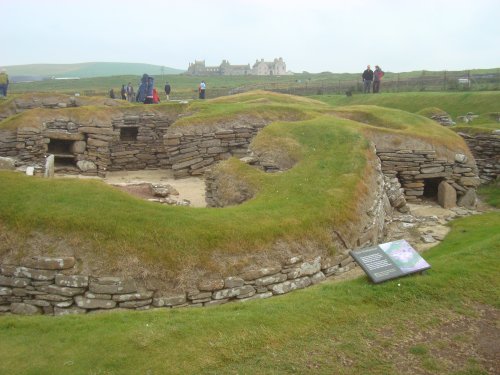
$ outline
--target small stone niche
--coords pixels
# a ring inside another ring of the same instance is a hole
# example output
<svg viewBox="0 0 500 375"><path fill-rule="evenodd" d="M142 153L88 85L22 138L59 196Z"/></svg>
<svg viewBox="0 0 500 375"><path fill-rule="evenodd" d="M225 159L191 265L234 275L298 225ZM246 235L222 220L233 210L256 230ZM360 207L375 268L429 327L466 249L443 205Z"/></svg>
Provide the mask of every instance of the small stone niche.
<svg viewBox="0 0 500 375"><path fill-rule="evenodd" d="M73 151L74 145L74 141L70 140L50 139L48 146L48 153L54 155L54 164L57 166L75 166L75 155Z"/></svg>
<svg viewBox="0 0 500 375"><path fill-rule="evenodd" d="M132 142L137 141L139 127L121 127L120 130L120 139L121 141Z"/></svg>

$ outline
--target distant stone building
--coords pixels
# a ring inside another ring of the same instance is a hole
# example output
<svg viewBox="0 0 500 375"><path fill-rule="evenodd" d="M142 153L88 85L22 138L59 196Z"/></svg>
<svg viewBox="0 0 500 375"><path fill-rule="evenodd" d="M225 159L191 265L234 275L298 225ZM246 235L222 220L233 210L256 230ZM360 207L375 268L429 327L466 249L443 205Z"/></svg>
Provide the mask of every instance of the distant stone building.
<svg viewBox="0 0 500 375"><path fill-rule="evenodd" d="M264 59L256 60L255 64L250 68L250 64L244 65L231 65L228 60L223 60L219 66L206 66L204 60L197 60L193 63L190 63L186 74L191 75L203 76L218 75L226 76L237 75L258 75L262 76L267 75L284 75L289 74L286 70L286 65L282 57L276 58L271 62L264 61Z"/></svg>

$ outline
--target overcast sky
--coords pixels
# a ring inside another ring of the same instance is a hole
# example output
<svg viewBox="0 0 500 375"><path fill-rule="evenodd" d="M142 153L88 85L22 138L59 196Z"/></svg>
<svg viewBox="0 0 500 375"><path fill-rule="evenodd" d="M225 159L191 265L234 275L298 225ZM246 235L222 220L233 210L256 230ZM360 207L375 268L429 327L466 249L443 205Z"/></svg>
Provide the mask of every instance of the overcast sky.
<svg viewBox="0 0 500 375"><path fill-rule="evenodd" d="M393 0L364 1L358 0L162 0L58 0L0 0L2 27L0 34L0 66L39 63L126 62L148 63L187 70L189 62L205 60L207 65L219 65L224 58L235 64L252 64L258 59L272 60L276 57L283 57L289 70L296 72L360 72L367 64L380 65L383 70L397 72L416 70L452 70L500 67L500 0Z"/></svg>

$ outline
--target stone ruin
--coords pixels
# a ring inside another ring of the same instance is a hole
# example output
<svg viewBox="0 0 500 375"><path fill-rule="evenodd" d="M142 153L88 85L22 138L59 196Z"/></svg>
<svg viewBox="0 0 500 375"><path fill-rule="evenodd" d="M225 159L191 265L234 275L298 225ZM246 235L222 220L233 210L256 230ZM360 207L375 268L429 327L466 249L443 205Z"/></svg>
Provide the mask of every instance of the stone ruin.
<svg viewBox="0 0 500 375"><path fill-rule="evenodd" d="M378 157L374 162L374 190L370 196L371 202L363 214L352 238L347 239L333 229L341 250L336 257L318 256L308 259L292 257L270 267L254 267L242 274L200 281L197 285L179 294L165 294L133 280L113 277L95 277L79 274L74 269L75 258L36 257L17 265L0 265L0 311L24 314L72 314L104 309L122 308L145 309L156 307L209 306L236 300L242 301L269 297L305 287L347 271L356 265L348 254L349 250L381 242L385 234L385 225L395 210L404 213L408 212L407 202L417 202L427 197L435 197L443 207L465 206L472 209L476 203L475 190L480 181L474 160L459 152L452 161L437 156L434 150L377 149L374 145L373 151ZM78 121L64 113L64 104L57 104L53 117L34 126L0 130L0 165L7 169L33 167L35 174L48 175L47 157L53 154L55 173L91 175L103 177L108 171L154 169L172 169L175 177L204 176L206 181L208 207L239 203L252 196L243 194L240 202L221 202L218 191L219 183L210 168L220 161L235 156L267 172L280 171L280 165L268 159L259 159L250 148L250 143L259 130L268 125L265 121L249 117L211 126L179 127L172 126L182 113L174 111L169 113L151 111L146 107L136 109L118 108L109 121L92 118ZM498 176L498 160L495 169L485 166L488 171L487 181ZM498 134L491 149L498 159Z"/></svg>

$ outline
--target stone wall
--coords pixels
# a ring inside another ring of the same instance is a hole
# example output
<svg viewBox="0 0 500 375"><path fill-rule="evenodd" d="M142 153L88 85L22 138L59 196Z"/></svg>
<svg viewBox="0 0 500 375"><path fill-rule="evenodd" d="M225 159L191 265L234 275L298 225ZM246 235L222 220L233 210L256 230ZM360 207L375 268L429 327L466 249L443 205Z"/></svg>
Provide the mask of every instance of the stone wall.
<svg viewBox="0 0 500 375"><path fill-rule="evenodd" d="M17 136L15 131L9 130L0 130L0 156L8 157L12 157L18 155L17 144Z"/></svg>
<svg viewBox="0 0 500 375"><path fill-rule="evenodd" d="M465 195L468 190L474 190L479 185L480 181L477 175L477 168L473 160L468 160L467 156L460 154L456 154L455 160L451 162L446 159L438 158L434 150L404 150L378 149L377 154L381 161L383 174L390 178L398 178L404 191L406 201L411 202L416 202L420 201L426 192L426 184L433 180L445 181L455 189L458 197Z"/></svg>
<svg viewBox="0 0 500 375"><path fill-rule="evenodd" d="M219 125L216 127L201 127L198 129L191 129L183 131L179 128L169 129L164 139L167 155L168 153L168 163L171 167L176 178L192 176L202 175L208 167L220 161L233 156L240 158L248 155L250 142L260 129L261 129L267 124L259 121L252 123L243 121L238 123L226 125L227 126Z"/></svg>
<svg viewBox="0 0 500 375"><path fill-rule="evenodd" d="M19 165L34 165L36 170L43 170L45 163L45 157L49 154L55 154L56 168L58 173L93 175L104 176L107 170L132 170L165 168L170 167L163 139L168 128L174 120L173 116L154 114L145 112L138 115L132 115L122 114L109 121L104 120L100 121L93 120L78 122L62 115L44 122L36 127L21 127L14 131L3 131L0 135L0 156L16 157ZM137 133L123 141L121 132L123 128L135 128ZM64 150L53 149L58 146Z"/></svg>
<svg viewBox="0 0 500 375"><path fill-rule="evenodd" d="M144 310L154 308L197 307L218 305L233 301L244 301L267 298L304 288L345 272L353 268L355 264L346 249L340 256L322 260L320 256L307 261L299 257L291 257L280 266L250 269L240 275L221 278L200 279L196 289L188 290L181 293L168 293L146 288L139 281L114 277L95 277L75 273L75 257L35 257L19 265L0 265L0 314L7 313L26 315L44 314L53 315L82 314L101 310L120 309Z"/></svg>
<svg viewBox="0 0 500 375"><path fill-rule="evenodd" d="M473 135L462 133L458 133L464 138L476 161L479 172L479 176L482 183L486 183L496 180L500 174L500 130L492 131L494 132Z"/></svg>
<svg viewBox="0 0 500 375"><path fill-rule="evenodd" d="M163 116L147 113L143 113L139 115L126 115L113 119L113 129L117 132L117 136L107 139L101 138L102 143L108 141L108 145L110 154L110 158L107 170L133 170L165 168L169 167L168 157L166 149L164 145L164 137L169 127L173 122L172 118L167 116ZM120 132L124 129L133 129L137 129L137 136L135 140L124 140L120 138ZM106 147L103 143L101 147Z"/></svg>

